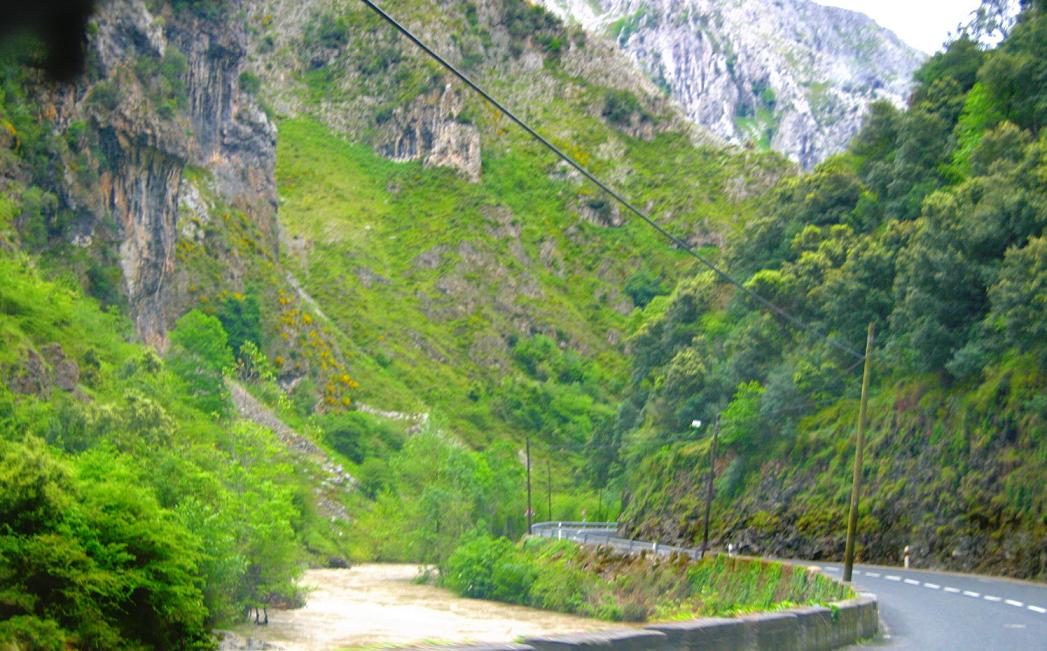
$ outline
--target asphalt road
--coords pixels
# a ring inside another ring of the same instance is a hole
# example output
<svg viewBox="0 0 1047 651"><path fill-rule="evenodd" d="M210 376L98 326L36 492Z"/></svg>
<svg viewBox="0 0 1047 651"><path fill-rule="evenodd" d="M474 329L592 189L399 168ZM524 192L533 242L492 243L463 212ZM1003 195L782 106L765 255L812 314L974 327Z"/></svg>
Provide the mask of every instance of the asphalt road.
<svg viewBox="0 0 1047 651"><path fill-rule="evenodd" d="M877 639L854 649L912 651L1047 651L1047 584L1027 582L992 577L864 565L856 565L852 583L857 591L875 595L878 600L883 634ZM696 555L695 550L619 538L609 525L568 523L561 527L549 523L536 525L535 535L567 538L586 543L612 545L624 551L644 549L661 553L680 551ZM840 576L842 564L791 560L790 562L819 567L829 575Z"/></svg>
<svg viewBox="0 0 1047 651"><path fill-rule="evenodd" d="M986 651L1047 651L1047 585L980 576L862 565L856 565L853 580L854 589L877 596L883 632L881 638L858 649ZM810 563L825 568L828 574L840 575L840 564Z"/></svg>

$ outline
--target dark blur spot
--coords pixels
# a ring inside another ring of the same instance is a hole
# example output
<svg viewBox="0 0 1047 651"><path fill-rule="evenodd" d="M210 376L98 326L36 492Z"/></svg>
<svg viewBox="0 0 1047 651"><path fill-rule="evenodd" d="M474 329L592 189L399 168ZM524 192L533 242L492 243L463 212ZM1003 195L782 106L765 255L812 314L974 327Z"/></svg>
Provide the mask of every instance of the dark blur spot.
<svg viewBox="0 0 1047 651"><path fill-rule="evenodd" d="M87 35L87 25L96 4L95 0L18 0L5 8L5 16L0 25L0 40L6 40L19 32L28 31L34 33L42 39L48 51L43 67L48 76L55 81L68 81L82 71L84 65Z"/></svg>

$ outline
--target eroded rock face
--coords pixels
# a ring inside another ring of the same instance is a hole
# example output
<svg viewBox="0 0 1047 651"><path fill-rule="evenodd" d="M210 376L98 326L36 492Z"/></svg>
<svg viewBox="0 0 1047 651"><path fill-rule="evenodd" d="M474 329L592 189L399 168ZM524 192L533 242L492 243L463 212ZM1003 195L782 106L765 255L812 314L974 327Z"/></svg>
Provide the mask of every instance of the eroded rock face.
<svg viewBox="0 0 1047 651"><path fill-rule="evenodd" d="M101 159L97 181L89 185L69 177L61 191L65 203L82 217L73 242L88 247L96 238L95 228L108 221L116 226L116 234L101 234L102 239L114 239L124 280L124 289L141 340L162 350L171 317L166 308L173 303L167 281L174 270L180 199L187 164L210 171L217 190L228 203L247 211L276 246L275 128L253 99L239 88L246 38L242 22L237 20L238 2L226 2L218 15L201 16L191 8L157 5L154 13L143 0L111 0L100 5L90 39L91 65L77 84L54 90L50 100L59 122L88 121L97 131Z"/></svg>
<svg viewBox="0 0 1047 651"><path fill-rule="evenodd" d="M473 182L481 180L481 144L479 131L474 125L463 122L461 118L464 108L464 99L460 91L448 85L421 95L406 108L397 108L390 119L379 127L378 151L384 156L397 161L420 160L426 165L451 167Z"/></svg>
<svg viewBox="0 0 1047 651"><path fill-rule="evenodd" d="M75 392L80 379L80 367L74 360L68 358L60 344L52 343L45 346L38 352L32 349L26 350L20 363L11 367L2 369L10 388L17 393L28 394L46 397L55 387L66 392Z"/></svg>
<svg viewBox="0 0 1047 651"><path fill-rule="evenodd" d="M204 20L191 16L185 18L183 24L170 31L171 43L186 55L187 62L186 85L189 118L192 126L191 155L194 163L208 168L215 173L221 192L232 202L246 205L264 217L275 218L275 180L274 176L276 129L252 97L240 90L240 78L245 62L247 37L243 21L236 18L236 3L230 3L226 21Z"/></svg>
<svg viewBox="0 0 1047 651"><path fill-rule="evenodd" d="M185 161L173 153L142 141L137 134L111 128L102 131L102 142L112 168L103 174L99 186L101 207L113 215L121 229L122 240L119 250L126 291L139 335L147 344L162 348L166 330L163 291L164 278L174 270L174 247L176 239L177 197Z"/></svg>
<svg viewBox="0 0 1047 651"><path fill-rule="evenodd" d="M809 0L731 0L541 0L545 6L565 19L578 21L589 31L611 37L658 84L667 90L693 121L732 143L767 145L809 168L827 156L842 150L860 127L867 105L878 98L901 104L907 99L911 75L925 57L862 14L817 4Z"/></svg>

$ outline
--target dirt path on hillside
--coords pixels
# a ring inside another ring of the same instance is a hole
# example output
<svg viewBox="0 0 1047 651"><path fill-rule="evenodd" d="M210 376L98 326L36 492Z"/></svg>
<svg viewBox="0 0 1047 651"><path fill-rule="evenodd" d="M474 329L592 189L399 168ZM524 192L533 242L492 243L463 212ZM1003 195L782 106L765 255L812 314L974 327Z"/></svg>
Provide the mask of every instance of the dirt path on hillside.
<svg viewBox="0 0 1047 651"><path fill-rule="evenodd" d="M428 585L415 585L412 581L419 573L416 565L366 564L343 570L313 570L306 572L301 584L311 589L304 608L293 610L271 610L269 627L246 625L235 630L239 635L267 642L287 651L331 651L357 647L369 648L464 642L509 642L525 636L623 628L623 625L486 601L460 598L448 591Z"/></svg>

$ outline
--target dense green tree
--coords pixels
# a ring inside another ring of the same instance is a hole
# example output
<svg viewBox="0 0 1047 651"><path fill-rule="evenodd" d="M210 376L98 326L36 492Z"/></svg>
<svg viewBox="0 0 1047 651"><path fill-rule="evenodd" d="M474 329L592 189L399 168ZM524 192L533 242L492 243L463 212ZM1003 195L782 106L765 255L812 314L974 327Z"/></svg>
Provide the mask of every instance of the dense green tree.
<svg viewBox="0 0 1047 651"><path fill-rule="evenodd" d="M237 294L228 296L223 300L217 316L227 334L227 344L232 351L239 352L244 344L250 342L257 346L261 345L262 322L261 317L261 306L257 295L253 293L242 295Z"/></svg>
<svg viewBox="0 0 1047 651"><path fill-rule="evenodd" d="M227 404L223 373L233 369L234 362L227 335L219 320L198 310L192 310L178 320L170 335L172 349L169 358L171 367L184 382L197 407L211 413L224 413Z"/></svg>
<svg viewBox="0 0 1047 651"><path fill-rule="evenodd" d="M917 104L926 100L932 86L937 82L955 82L958 92L965 92L971 88L978 79L978 73L986 55L975 41L965 35L948 43L944 50L933 55L914 75L916 87L913 93L913 103Z"/></svg>
<svg viewBox="0 0 1047 651"><path fill-rule="evenodd" d="M722 412L721 431L721 437L724 445L744 452L750 450L754 447L759 445L765 432L762 421L760 406L761 399L765 392L764 387L757 381L740 384L730 402Z"/></svg>
<svg viewBox="0 0 1047 651"><path fill-rule="evenodd" d="M990 323L1004 333L1008 344L1022 350L1044 348L1047 341L1047 236L1032 237L1023 248L1014 248L1008 251L995 283L988 292L991 302Z"/></svg>
<svg viewBox="0 0 1047 651"><path fill-rule="evenodd" d="M979 80L984 84L1006 118L1023 128L1038 133L1047 122L1047 8L1034 4L1026 8L1010 35L999 48L990 55L978 75Z"/></svg>
<svg viewBox="0 0 1047 651"><path fill-rule="evenodd" d="M211 647L211 635L205 623L207 614L197 580L200 541L179 525L173 514L160 508L148 490L142 491L140 477L120 456L105 452L87 454L78 461L76 472L54 458L39 439L30 439L23 444L0 442L0 584L0 615L6 622L0 628L0 644L15 644L28 635L44 635L38 647L124 648L131 646L178 649Z"/></svg>
<svg viewBox="0 0 1047 651"><path fill-rule="evenodd" d="M750 296L707 275L681 282L671 295L654 300L630 342L634 375L613 427L598 434L612 452L593 446L589 466L597 476L617 467L635 494L628 512L645 527L673 525L686 536L695 505L675 492L677 482L690 478L697 447L686 431L690 418L724 415L725 451L731 460L721 482L727 496L744 487L747 499L781 499L750 474L757 466L799 481L827 482L800 492L831 501L841 494L828 484L826 463L837 463L842 447L832 456L821 443L851 430L859 383L855 380L869 322L876 324L874 396L893 396L897 417L934 405L979 405L980 413L948 435L927 424L941 417L937 412L915 426L881 421L892 432L880 443L894 458L946 454L960 466L977 462L992 466L984 441L1004 442L1032 455L1041 454L1042 400L1045 347L1045 228L1047 224L1047 139L1043 132L1044 3L1028 1L1011 35L997 48L986 48L964 37L927 61L918 73L909 108L901 111L885 103L874 104L849 151L800 176L783 178L764 199L763 213L732 237L725 258L729 270L752 290L809 325L797 330ZM1032 462L1006 483L970 491L997 490L1001 504L1029 491ZM725 518L738 527L737 509ZM833 343L856 351L849 356Z"/></svg>

